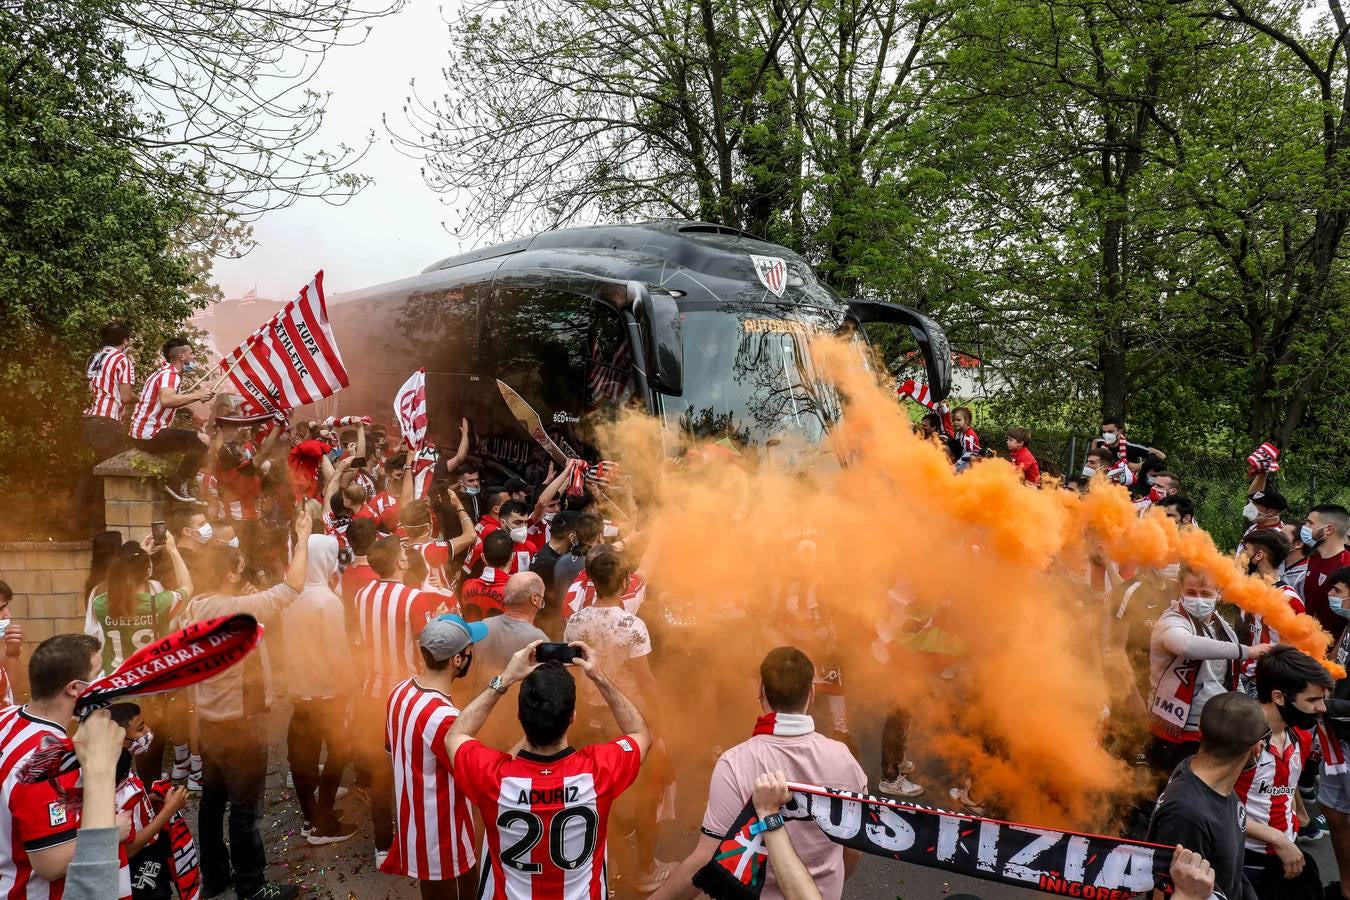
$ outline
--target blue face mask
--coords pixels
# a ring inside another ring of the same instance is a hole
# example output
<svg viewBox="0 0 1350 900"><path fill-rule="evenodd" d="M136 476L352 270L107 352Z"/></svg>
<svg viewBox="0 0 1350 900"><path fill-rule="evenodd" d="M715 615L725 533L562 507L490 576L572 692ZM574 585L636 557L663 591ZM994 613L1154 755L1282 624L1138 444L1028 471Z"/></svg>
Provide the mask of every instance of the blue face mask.
<svg viewBox="0 0 1350 900"><path fill-rule="evenodd" d="M1317 541L1310 526L1304 524L1300 529L1299 537L1301 541L1306 547L1316 547Z"/></svg>
<svg viewBox="0 0 1350 900"><path fill-rule="evenodd" d="M1342 605L1345 601L1340 597L1330 593L1327 598L1329 607L1334 613L1343 617L1350 618L1350 608L1347 608Z"/></svg>
<svg viewBox="0 0 1350 900"><path fill-rule="evenodd" d="M194 372L198 368L195 362L189 361L184 364L183 373L186 374Z"/></svg>

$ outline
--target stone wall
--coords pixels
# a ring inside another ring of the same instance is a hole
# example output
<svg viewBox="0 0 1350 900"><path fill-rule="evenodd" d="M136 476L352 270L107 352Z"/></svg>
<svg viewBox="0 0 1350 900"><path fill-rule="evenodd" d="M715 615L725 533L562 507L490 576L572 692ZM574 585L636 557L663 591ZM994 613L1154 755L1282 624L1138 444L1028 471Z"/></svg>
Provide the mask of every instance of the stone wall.
<svg viewBox="0 0 1350 900"><path fill-rule="evenodd" d="M84 588L89 569L91 552L89 542L0 542L0 579L6 582L15 593L9 609L11 618L23 626L25 639L23 657L25 663L34 646L54 634L83 631L86 598Z"/></svg>

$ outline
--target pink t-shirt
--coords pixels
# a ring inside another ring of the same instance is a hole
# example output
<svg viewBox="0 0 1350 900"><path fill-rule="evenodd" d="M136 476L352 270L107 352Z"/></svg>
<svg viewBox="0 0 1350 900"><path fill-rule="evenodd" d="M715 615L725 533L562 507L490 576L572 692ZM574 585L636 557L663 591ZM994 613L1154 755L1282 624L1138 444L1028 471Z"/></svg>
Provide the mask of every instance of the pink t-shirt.
<svg viewBox="0 0 1350 900"><path fill-rule="evenodd" d="M867 776L844 744L813 732L799 736L757 735L729 749L718 759L711 778L708 801L702 825L704 831L720 838L725 835L751 796L756 778L761 774L781 769L788 780L861 792L867 789ZM786 826L794 847L809 871L824 900L839 900L844 884L843 848L828 839L813 820L790 820ZM783 900L771 864L761 898L765 900Z"/></svg>

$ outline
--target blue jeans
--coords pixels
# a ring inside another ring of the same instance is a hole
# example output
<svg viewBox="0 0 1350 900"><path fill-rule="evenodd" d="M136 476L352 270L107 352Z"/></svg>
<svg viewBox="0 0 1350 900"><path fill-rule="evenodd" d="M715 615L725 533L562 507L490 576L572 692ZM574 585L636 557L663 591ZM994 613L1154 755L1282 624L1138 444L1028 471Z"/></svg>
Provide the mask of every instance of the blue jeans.
<svg viewBox="0 0 1350 900"><path fill-rule="evenodd" d="M197 833L201 862L203 897L223 890L232 883L240 897L248 897L265 883L266 853L257 822L262 810L268 759L268 746L264 714L220 722L200 721L200 735L203 760L203 789L198 814ZM228 806L229 847L225 843L225 823Z"/></svg>

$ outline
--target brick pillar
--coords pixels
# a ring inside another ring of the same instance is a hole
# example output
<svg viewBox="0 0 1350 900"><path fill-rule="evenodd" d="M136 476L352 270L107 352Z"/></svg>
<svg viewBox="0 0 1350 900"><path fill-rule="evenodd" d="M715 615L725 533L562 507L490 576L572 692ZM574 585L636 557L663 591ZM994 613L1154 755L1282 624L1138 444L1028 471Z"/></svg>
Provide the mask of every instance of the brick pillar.
<svg viewBox="0 0 1350 900"><path fill-rule="evenodd" d="M94 475L103 478L106 528L123 532L124 539L141 542L150 535L152 521L164 521L167 512L166 495L161 485L163 476L170 468L161 458L131 448L99 464L94 470Z"/></svg>

